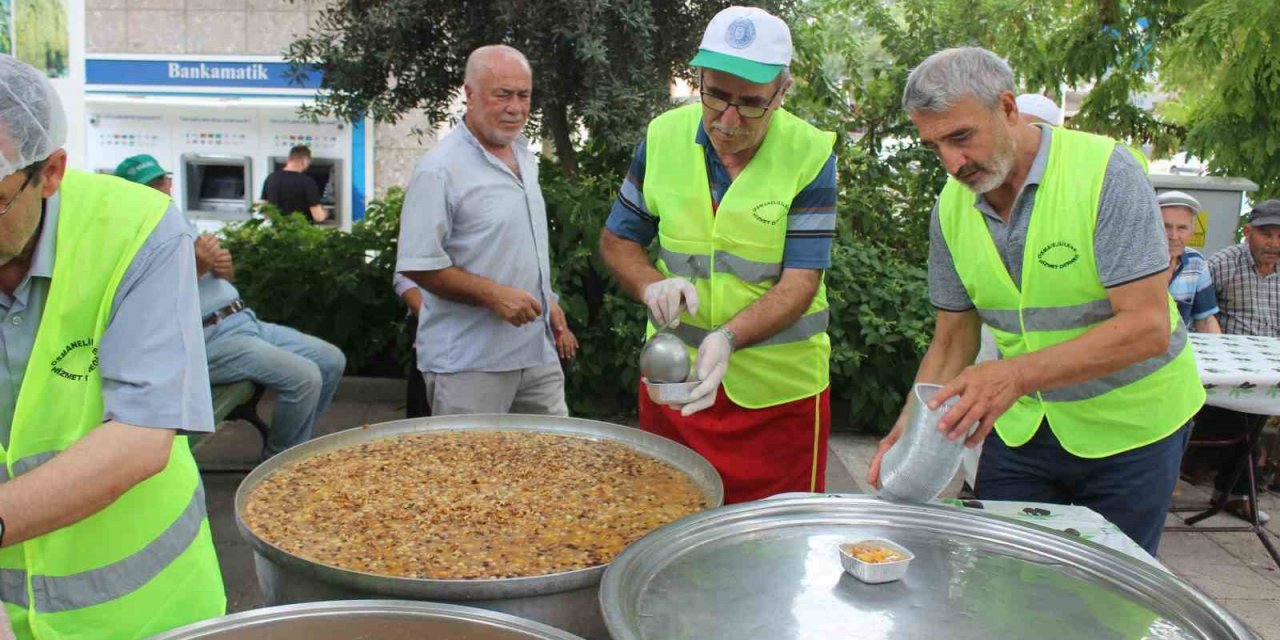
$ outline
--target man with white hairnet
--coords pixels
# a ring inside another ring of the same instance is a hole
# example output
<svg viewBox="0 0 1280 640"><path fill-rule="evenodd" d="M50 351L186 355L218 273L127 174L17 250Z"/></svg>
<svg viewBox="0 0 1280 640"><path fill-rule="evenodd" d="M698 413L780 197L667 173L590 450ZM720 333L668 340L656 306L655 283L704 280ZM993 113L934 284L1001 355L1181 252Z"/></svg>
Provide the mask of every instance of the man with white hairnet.
<svg viewBox="0 0 1280 640"><path fill-rule="evenodd" d="M225 596L205 511L203 487L183 431L212 431L211 405L197 298L192 233L166 196L142 185L67 169L65 116L49 82L40 72L9 56L0 56L0 452L6 479L0 489L0 598L18 638L141 638L225 612Z"/></svg>
<svg viewBox="0 0 1280 640"><path fill-rule="evenodd" d="M902 100L923 145L933 150L951 177L938 198L931 224L929 296L937 311L935 332L915 380L946 385L929 402L934 409L950 398L959 399L938 425L947 437L984 445L975 488L978 498L1082 505L1100 513L1154 556L1157 548L1188 432L1186 425L1205 400L1181 316L1167 291L1169 260L1155 193L1135 157L1114 140L1058 127L1031 126L1019 120L1011 68L991 51L961 47L935 53L910 73ZM973 364L982 323L991 326L1002 358ZM878 483L882 456L901 437L906 419L900 418L872 461L867 480Z"/></svg>

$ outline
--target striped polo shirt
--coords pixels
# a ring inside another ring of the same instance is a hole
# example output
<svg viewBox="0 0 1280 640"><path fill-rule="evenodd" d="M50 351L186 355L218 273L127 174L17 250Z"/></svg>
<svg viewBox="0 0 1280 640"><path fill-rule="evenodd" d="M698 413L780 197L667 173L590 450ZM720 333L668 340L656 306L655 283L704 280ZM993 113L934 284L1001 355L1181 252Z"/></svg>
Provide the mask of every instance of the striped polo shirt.
<svg viewBox="0 0 1280 640"><path fill-rule="evenodd" d="M816 177L791 202L782 264L784 268L826 269L830 266L832 242L836 223L835 210L837 193L835 159L833 153ZM642 189L645 173L646 143L642 140L638 146L629 170L607 220L606 229L618 236L647 247L657 235L658 218L646 208ZM714 206L718 206L732 181L710 142L704 128L700 123L695 140L705 148L706 167Z"/></svg>

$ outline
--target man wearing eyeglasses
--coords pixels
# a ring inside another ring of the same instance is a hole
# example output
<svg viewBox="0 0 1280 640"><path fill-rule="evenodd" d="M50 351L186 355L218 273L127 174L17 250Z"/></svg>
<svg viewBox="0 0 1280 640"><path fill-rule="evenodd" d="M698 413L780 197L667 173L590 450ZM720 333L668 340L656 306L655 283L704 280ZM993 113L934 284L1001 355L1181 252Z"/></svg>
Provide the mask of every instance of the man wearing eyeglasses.
<svg viewBox="0 0 1280 640"><path fill-rule="evenodd" d="M651 121L601 235L601 256L627 292L649 308L648 336L667 324L696 354L694 378L701 381L687 403L661 407L640 391L640 427L691 447L714 464L724 480L727 502L741 502L789 491L823 491L829 426L829 339L825 331L828 315L822 272L829 266L835 223L836 184L833 134L822 132L782 109L783 96L792 83L788 70L792 52L789 29L782 20L757 8L729 7L712 18L692 64L699 71L701 103L674 109ZM657 264L649 262L645 248L656 238L659 245Z"/></svg>
<svg viewBox="0 0 1280 640"><path fill-rule="evenodd" d="M9 56L0 56L0 574L0 598L17 638L140 638L225 613L225 596L206 515L202 484L183 432L214 430L199 322L192 234L168 197L151 189L110 177L67 169L66 120L54 89L41 72Z"/></svg>

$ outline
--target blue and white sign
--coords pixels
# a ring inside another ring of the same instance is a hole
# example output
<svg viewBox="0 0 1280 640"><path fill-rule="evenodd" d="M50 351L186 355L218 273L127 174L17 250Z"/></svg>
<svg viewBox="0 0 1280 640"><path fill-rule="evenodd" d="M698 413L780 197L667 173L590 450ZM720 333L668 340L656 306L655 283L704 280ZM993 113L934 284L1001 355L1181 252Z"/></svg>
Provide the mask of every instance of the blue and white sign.
<svg viewBox="0 0 1280 640"><path fill-rule="evenodd" d="M302 90L313 92L320 88L323 74L318 68L299 74L292 73L289 63L274 61L203 60L185 59L136 59L90 58L86 60L86 85L90 87L107 85L112 86L163 87L190 87L247 90Z"/></svg>

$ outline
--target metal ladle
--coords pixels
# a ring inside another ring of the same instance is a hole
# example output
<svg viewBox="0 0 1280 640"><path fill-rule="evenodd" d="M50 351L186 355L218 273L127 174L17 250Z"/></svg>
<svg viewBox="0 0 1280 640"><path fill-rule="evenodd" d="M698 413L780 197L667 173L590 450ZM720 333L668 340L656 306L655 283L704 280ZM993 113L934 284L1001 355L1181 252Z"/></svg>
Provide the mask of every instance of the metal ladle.
<svg viewBox="0 0 1280 640"><path fill-rule="evenodd" d="M690 355L684 342L677 335L665 332L678 318L674 318L661 327L647 340L640 353L640 367L642 376L651 383L675 383L684 382L689 376L691 369Z"/></svg>

